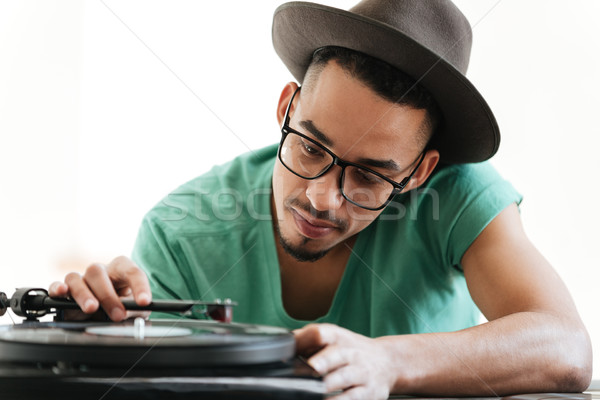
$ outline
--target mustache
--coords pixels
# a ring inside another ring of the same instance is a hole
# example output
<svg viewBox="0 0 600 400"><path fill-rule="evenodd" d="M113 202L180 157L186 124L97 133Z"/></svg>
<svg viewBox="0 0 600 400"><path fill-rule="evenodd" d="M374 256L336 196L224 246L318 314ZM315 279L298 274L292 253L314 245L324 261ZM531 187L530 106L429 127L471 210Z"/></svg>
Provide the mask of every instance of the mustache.
<svg viewBox="0 0 600 400"><path fill-rule="evenodd" d="M320 220L327 221L335 225L337 229L344 230L348 228L348 222L344 220L335 217L334 213L327 211L319 211L315 209L308 203L303 203L297 198L289 198L285 200L284 205L288 208L293 207L301 210L309 214L314 218Z"/></svg>

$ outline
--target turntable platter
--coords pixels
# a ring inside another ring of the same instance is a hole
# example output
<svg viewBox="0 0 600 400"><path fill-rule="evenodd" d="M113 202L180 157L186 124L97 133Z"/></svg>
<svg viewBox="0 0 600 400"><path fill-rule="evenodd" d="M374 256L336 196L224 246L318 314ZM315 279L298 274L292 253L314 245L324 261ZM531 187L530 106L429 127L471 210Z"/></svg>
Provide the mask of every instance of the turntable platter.
<svg viewBox="0 0 600 400"><path fill-rule="evenodd" d="M236 366L284 361L293 357L295 344L292 333L282 328L264 326L206 321L174 319L170 320L154 320L146 322L141 336L131 320L121 323L79 323L69 322L47 323L25 323L20 325L0 327L0 362L47 363L65 362L78 365L101 366L181 367Z"/></svg>
<svg viewBox="0 0 600 400"><path fill-rule="evenodd" d="M141 330L135 326L94 326L85 329L85 333L101 336L122 337L128 337L135 338L148 337L161 338L172 337L189 336L193 334L193 330L186 328L154 326L146 327Z"/></svg>

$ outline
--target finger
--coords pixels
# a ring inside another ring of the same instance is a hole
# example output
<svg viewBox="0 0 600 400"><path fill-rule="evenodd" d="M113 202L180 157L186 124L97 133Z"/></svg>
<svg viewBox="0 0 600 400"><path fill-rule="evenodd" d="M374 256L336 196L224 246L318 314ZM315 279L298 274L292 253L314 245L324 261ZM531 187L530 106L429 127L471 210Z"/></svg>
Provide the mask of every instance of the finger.
<svg viewBox="0 0 600 400"><path fill-rule="evenodd" d="M327 392L334 392L340 390L344 390L356 386L362 385L366 383L366 378L367 374L365 371L361 371L357 368L350 365L346 365L333 371L326 376L324 381L326 386Z"/></svg>
<svg viewBox="0 0 600 400"><path fill-rule="evenodd" d="M99 305L98 301L85 282L80 274L72 272L65 276L65 284L69 287L67 291L83 311L88 314L97 311Z"/></svg>
<svg viewBox="0 0 600 400"><path fill-rule="evenodd" d="M353 350L336 345L329 345L311 357L307 362L318 372L323 375L349 364Z"/></svg>
<svg viewBox="0 0 600 400"><path fill-rule="evenodd" d="M296 353L299 355L305 356L307 357L313 355L317 351L321 349L324 345L321 341L321 337L318 325L314 324L304 326L306 327L293 331L295 339L296 347Z"/></svg>
<svg viewBox="0 0 600 400"><path fill-rule="evenodd" d="M294 331L296 342L296 349L299 354L305 356L310 356L327 345L341 342L346 340L346 336L352 332L335 325L326 323L321 323L319 324L310 324L298 330Z"/></svg>
<svg viewBox="0 0 600 400"><path fill-rule="evenodd" d="M126 288L130 290L137 304L144 306L150 304L151 300L151 295L150 286L146 274L132 261L126 257L122 256L116 258L108 265L107 270L109 275L114 282L118 282L117 286L117 290Z"/></svg>
<svg viewBox="0 0 600 400"><path fill-rule="evenodd" d="M319 328L320 339L323 345L334 344L347 343L353 340L357 335L353 332L339 326L333 324L325 323L315 325Z"/></svg>
<svg viewBox="0 0 600 400"><path fill-rule="evenodd" d="M127 287L119 289L117 289L117 293L120 298L123 299L133 300L134 299L133 294L131 288Z"/></svg>
<svg viewBox="0 0 600 400"><path fill-rule="evenodd" d="M68 297L69 293L69 289L68 285L63 282L58 281L54 281L49 287L48 293L50 297L62 297L60 298Z"/></svg>
<svg viewBox="0 0 600 400"><path fill-rule="evenodd" d="M125 308L118 296L111 280L104 266L100 264L93 264L86 269L83 279L91 291L102 307L113 321L120 321L125 318L126 314Z"/></svg>

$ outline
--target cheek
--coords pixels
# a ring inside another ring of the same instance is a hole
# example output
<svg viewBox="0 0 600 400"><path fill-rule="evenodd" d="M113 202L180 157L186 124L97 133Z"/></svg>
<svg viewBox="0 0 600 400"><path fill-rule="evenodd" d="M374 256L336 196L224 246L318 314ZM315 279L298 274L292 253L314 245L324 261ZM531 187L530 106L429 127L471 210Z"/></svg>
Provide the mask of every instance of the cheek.
<svg viewBox="0 0 600 400"><path fill-rule="evenodd" d="M368 211L352 205L346 202L347 207L346 207L350 233L354 234L359 232L365 228L369 225L378 217L381 212Z"/></svg>
<svg viewBox="0 0 600 400"><path fill-rule="evenodd" d="M289 177L285 176L287 171L285 169L277 159L274 167L272 184L273 186L273 194L275 201L279 204L285 198L286 186L288 185Z"/></svg>
<svg viewBox="0 0 600 400"><path fill-rule="evenodd" d="M306 191L306 181L303 179L298 177L291 173L277 160L274 167L273 178L272 182L273 188L273 196L278 208L282 205L285 199L292 198L303 198L303 196Z"/></svg>
<svg viewBox="0 0 600 400"><path fill-rule="evenodd" d="M301 182L297 182L296 176L292 174L277 160L274 167L272 183L273 198L276 215L273 215L278 219L284 218L284 204L285 200L294 197L298 197L298 193L302 190Z"/></svg>
<svg viewBox="0 0 600 400"><path fill-rule="evenodd" d="M277 160L274 167L273 173L272 184L273 196L276 204L279 204L283 196L282 193L283 189L282 185L283 185L282 167L279 161Z"/></svg>

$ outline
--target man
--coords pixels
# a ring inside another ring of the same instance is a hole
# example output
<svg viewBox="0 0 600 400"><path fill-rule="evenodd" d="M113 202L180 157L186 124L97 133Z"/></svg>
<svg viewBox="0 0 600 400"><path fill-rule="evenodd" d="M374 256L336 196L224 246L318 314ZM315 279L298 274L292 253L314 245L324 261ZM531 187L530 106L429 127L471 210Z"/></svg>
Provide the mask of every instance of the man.
<svg viewBox="0 0 600 400"><path fill-rule="evenodd" d="M564 285L523 233L517 206L521 196L487 164L475 164L493 157L499 145L498 127L485 101L465 76L470 50L470 28L464 16L450 2L364 0L348 12L310 3L287 3L275 12L273 35L275 49L302 87L292 82L283 87L276 114L282 128L280 144L242 156L179 188L156 206L144 219L131 261L121 256L107 266L91 265L83 276L72 274L50 287L52 296L72 296L88 314L101 307L116 321L126 316L118 297L131 295L142 305L154 298L194 298L234 297L240 304L236 309L236 321L286 326L296 330L297 348L324 377L329 391L341 390L340 399L385 399L389 393L444 395L499 395L519 392L580 391L588 387L591 371L590 340ZM478 326L475 304L490 322Z"/></svg>

